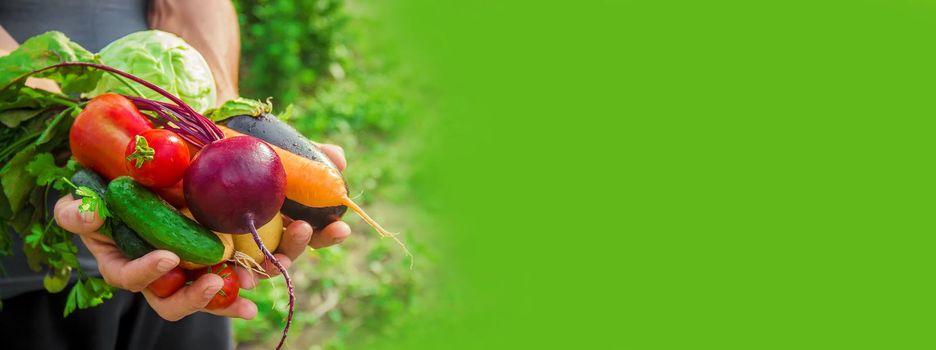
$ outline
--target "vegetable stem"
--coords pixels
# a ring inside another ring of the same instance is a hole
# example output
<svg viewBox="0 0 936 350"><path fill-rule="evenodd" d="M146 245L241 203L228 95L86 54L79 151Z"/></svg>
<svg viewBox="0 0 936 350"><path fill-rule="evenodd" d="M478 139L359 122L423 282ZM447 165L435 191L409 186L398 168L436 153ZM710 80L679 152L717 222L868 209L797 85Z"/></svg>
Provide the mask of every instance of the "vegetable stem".
<svg viewBox="0 0 936 350"><path fill-rule="evenodd" d="M99 69L130 80L140 84L158 93L173 102L178 107L170 109L173 113L156 113L161 118L178 117L170 122L189 123L192 128L191 130L184 130L181 134L191 134L192 138L200 142L193 142L200 146L223 139L223 134L217 126L189 106L179 98L158 86L143 79L109 66L94 63L78 62L64 62L35 70L26 76L61 67L78 66ZM131 99L139 106L144 105L146 110L155 111L165 107L160 103L140 97Z"/></svg>
<svg viewBox="0 0 936 350"><path fill-rule="evenodd" d="M286 282L289 296L289 308L285 327L284 328L282 336L276 348L278 350L284 345L292 321L294 309L295 299L292 281L287 271L282 265L263 244L262 240L257 231L253 215L249 213L246 216L247 223L253 238L258 247L264 255L266 259L273 263L283 276Z"/></svg>
<svg viewBox="0 0 936 350"><path fill-rule="evenodd" d="M147 141L145 137L138 135L134 138L136 142L134 152L127 156L126 160L135 162L134 166L139 169L141 168L145 161L149 160L153 160L155 156L155 149L149 146Z"/></svg>
<svg viewBox="0 0 936 350"><path fill-rule="evenodd" d="M52 95L51 99L57 102L71 107L75 107L79 106L79 102L77 101L60 96Z"/></svg>
<svg viewBox="0 0 936 350"><path fill-rule="evenodd" d="M189 142L198 146L204 146L212 141L200 132L199 125L195 125L190 121L179 117L179 113L173 111L173 108L168 108L167 104L156 101L138 97L126 96L129 99L141 110L150 111L158 115L156 118L149 117L151 120L171 131L175 132ZM177 107L176 110L182 109Z"/></svg>
<svg viewBox="0 0 936 350"><path fill-rule="evenodd" d="M247 225L250 229L250 233L253 237L258 247L265 257L279 269L286 281L286 288L289 293L289 313L286 317L286 326L283 330L283 335L280 339L280 343L276 345L276 350L280 349L286 341L286 336L289 332L289 325L292 324L292 316L296 301L296 297L293 291L292 279L289 278L289 274L283 266L264 245L259 233L257 233L257 228L254 222L253 214L247 214Z"/></svg>

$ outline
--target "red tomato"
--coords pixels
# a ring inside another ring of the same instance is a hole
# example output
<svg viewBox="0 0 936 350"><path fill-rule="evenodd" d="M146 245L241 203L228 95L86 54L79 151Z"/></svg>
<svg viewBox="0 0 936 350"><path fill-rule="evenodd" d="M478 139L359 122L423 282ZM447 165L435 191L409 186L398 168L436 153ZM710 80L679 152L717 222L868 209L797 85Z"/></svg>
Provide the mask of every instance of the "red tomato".
<svg viewBox="0 0 936 350"><path fill-rule="evenodd" d="M123 96L111 93L105 93L90 100L83 110L75 119L70 130L69 137L70 148L73 156L78 163L96 172L109 180L127 174L125 155L121 151L136 135L146 130L152 129L152 125L139 111L133 103Z"/></svg>
<svg viewBox="0 0 936 350"><path fill-rule="evenodd" d="M170 296L184 286L186 282L186 275L184 270L179 267L175 267L160 278L150 284L148 288L157 296L163 298Z"/></svg>
<svg viewBox="0 0 936 350"><path fill-rule="evenodd" d="M202 275L209 273L213 273L218 275L223 278L224 283L222 287L205 308L211 310L224 308L230 305L237 299L239 292L239 279L234 269L234 265L230 263L225 262L210 267L197 270L194 270L196 279Z"/></svg>
<svg viewBox="0 0 936 350"><path fill-rule="evenodd" d="M189 165L190 159L189 149L184 140L175 133L164 129L152 129L141 132L128 143L125 152L127 169L134 180L146 186L153 187L169 187L179 183Z"/></svg>

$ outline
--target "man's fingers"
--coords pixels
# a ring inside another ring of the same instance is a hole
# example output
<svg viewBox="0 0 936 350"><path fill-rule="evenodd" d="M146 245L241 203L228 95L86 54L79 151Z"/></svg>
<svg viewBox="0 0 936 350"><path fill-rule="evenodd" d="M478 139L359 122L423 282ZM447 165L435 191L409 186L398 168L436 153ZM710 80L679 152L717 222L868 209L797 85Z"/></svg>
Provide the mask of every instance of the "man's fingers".
<svg viewBox="0 0 936 350"><path fill-rule="evenodd" d="M314 232L310 241L309 244L312 248L322 248L337 244L343 241L352 233L349 225L342 221L337 221L327 226L321 230Z"/></svg>
<svg viewBox="0 0 936 350"><path fill-rule="evenodd" d="M110 285L115 287L122 288L119 278L119 274L113 273L105 273L105 271L116 270L121 266L129 261L113 244L90 237L90 235L79 235L80 240L83 242L98 262L98 268L101 273L104 280Z"/></svg>
<svg viewBox="0 0 936 350"><path fill-rule="evenodd" d="M179 257L171 252L164 250L156 250L137 259L131 260L117 256L111 253L96 255L101 273L109 284L135 292L141 291L153 282L179 264Z"/></svg>
<svg viewBox="0 0 936 350"><path fill-rule="evenodd" d="M159 298L147 289L143 291L144 295L149 303L160 316L169 321L176 321L198 311L204 311L215 315L227 317L234 317L246 319L253 319L257 313L257 306L250 300L243 298L238 298L229 306L221 309L211 310L204 309L211 300L223 286L223 280L215 274L205 274L190 285L186 286L167 298Z"/></svg>
<svg viewBox="0 0 936 350"><path fill-rule="evenodd" d="M337 145L331 144L316 144L329 158L336 166L340 171L344 171L347 165L344 151L342 147Z"/></svg>
<svg viewBox="0 0 936 350"><path fill-rule="evenodd" d="M205 307L223 286L224 282L222 278L216 274L206 274L201 276L191 284L167 299L178 298L183 300L176 300L182 305L187 305L190 309L195 310L201 309Z"/></svg>
<svg viewBox="0 0 936 350"><path fill-rule="evenodd" d="M254 272L245 268L241 266L235 266L234 270L237 275L240 282L240 288L245 289L254 289L257 283L257 279Z"/></svg>
<svg viewBox="0 0 936 350"><path fill-rule="evenodd" d="M309 243L313 233L312 227L307 222L300 220L295 220L287 226L277 252L285 255L293 260L301 254Z"/></svg>
<svg viewBox="0 0 936 350"><path fill-rule="evenodd" d="M219 316L242 318L242 319L251 320L256 316L258 310L256 305L251 301L245 298L238 297L232 304L222 309L208 310L203 311Z"/></svg>
<svg viewBox="0 0 936 350"><path fill-rule="evenodd" d="M164 298L159 298L147 289L143 289L143 293L151 307L163 318L169 321L176 321L204 308L223 286L223 279L219 276L215 274L205 274L200 277L191 284L182 288L171 296Z"/></svg>
<svg viewBox="0 0 936 350"><path fill-rule="evenodd" d="M265 272L271 277L277 276L281 274L279 270L269 259L265 259L261 264ZM292 259L280 253L277 253L273 255L280 263L284 269L288 269L292 263Z"/></svg>
<svg viewBox="0 0 936 350"><path fill-rule="evenodd" d="M76 200L70 194L59 199L55 206L54 211L55 220L61 227L67 231L79 234L85 234L97 231L103 224L103 220L98 216L96 212L89 212L79 213L78 208L81 204L81 200Z"/></svg>

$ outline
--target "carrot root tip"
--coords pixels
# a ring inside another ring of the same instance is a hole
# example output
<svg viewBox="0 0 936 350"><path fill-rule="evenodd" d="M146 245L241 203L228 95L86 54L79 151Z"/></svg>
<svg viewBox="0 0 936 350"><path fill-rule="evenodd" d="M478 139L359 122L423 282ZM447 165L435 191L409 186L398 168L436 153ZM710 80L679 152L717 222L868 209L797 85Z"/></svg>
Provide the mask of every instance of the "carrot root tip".
<svg viewBox="0 0 936 350"><path fill-rule="evenodd" d="M414 257L403 242L398 238L396 233L392 233L383 228L381 225L374 220L359 206L346 196L344 205L345 205L360 216L363 220L376 230L382 237L388 237L395 241L403 250L406 257L409 257L410 261L409 267L411 271L414 266Z"/></svg>

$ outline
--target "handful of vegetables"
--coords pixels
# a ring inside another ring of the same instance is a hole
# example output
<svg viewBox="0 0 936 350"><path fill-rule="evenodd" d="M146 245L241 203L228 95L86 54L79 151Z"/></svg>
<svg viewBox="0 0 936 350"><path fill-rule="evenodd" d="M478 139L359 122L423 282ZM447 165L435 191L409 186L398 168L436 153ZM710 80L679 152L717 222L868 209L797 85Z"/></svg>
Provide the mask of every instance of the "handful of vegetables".
<svg viewBox="0 0 936 350"><path fill-rule="evenodd" d="M118 248L129 258L137 258L157 248L176 253L184 263L149 286L156 296L166 297L203 273L217 273L226 283L207 308L225 308L237 298L239 284L231 260L236 255L256 261L269 260L284 276L289 292L289 314L278 349L285 341L292 318L295 295L289 274L270 251L277 248L283 228L281 212L296 220L307 220L316 230L339 219L349 207L384 236L394 238L349 198L346 182L338 170L317 146L271 114L270 104L239 98L202 115L178 96L153 83L100 62L100 56L88 52L56 31L30 38L18 50L0 59L0 165L0 219L23 236L31 267L49 266L45 287L55 293L64 287L72 270L79 270L69 235L56 225L44 208L50 188L70 189L83 200L81 211L94 211L107 220L101 232L113 238ZM92 307L109 296L109 288L102 281L82 276L70 293L66 314L76 307ZM29 76L56 80L64 94L36 90L23 85ZM8 235L0 235L0 252L10 252ZM101 90L102 86L118 86L121 94ZM93 92L97 95L90 99L76 96ZM108 84L99 84L105 76Z"/></svg>

